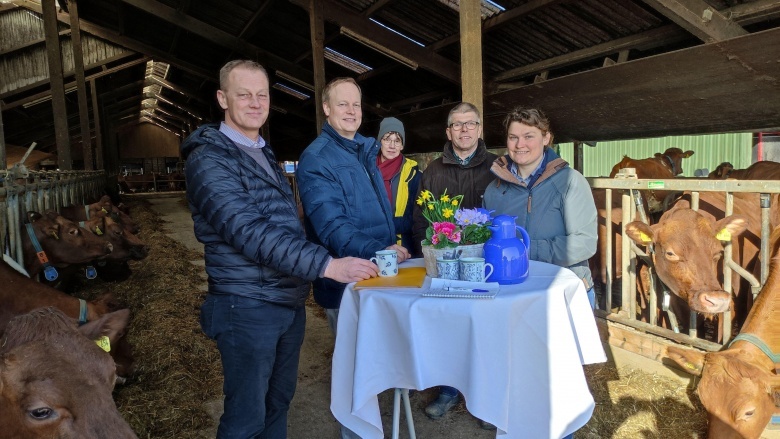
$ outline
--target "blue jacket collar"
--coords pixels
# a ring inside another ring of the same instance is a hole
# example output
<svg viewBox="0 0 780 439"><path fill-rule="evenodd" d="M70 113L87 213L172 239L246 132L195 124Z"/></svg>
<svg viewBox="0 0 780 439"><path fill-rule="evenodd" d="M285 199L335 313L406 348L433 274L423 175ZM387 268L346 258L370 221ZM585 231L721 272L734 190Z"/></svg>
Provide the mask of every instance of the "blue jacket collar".
<svg viewBox="0 0 780 439"><path fill-rule="evenodd" d="M356 133L354 139L350 140L342 136L326 121L323 125L321 133L346 150L359 156L363 160L375 160L379 150L379 146L373 137L363 137L360 133Z"/></svg>

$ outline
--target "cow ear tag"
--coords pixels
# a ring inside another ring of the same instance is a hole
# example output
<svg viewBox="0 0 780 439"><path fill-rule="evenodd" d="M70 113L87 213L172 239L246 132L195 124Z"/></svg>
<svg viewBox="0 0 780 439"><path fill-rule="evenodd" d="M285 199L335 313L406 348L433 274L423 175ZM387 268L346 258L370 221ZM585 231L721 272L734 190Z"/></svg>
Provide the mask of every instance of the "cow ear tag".
<svg viewBox="0 0 780 439"><path fill-rule="evenodd" d="M100 226L96 226L95 231L96 235L100 236L104 234L103 233L99 227Z"/></svg>
<svg viewBox="0 0 780 439"><path fill-rule="evenodd" d="M88 265L85 270L85 274L87 279L92 280L96 278L97 276L97 272L94 266Z"/></svg>
<svg viewBox="0 0 780 439"><path fill-rule="evenodd" d="M51 234L51 236L53 236L55 240L59 240L58 233L57 235L56 231L52 231Z"/></svg>
<svg viewBox="0 0 780 439"><path fill-rule="evenodd" d="M44 275L47 280L51 282L52 281L56 280L58 277L58 273L55 267L51 266L48 266L44 268Z"/></svg>
<svg viewBox="0 0 780 439"><path fill-rule="evenodd" d="M716 239L720 240L721 241L731 241L731 236L730 232L726 229L725 228L721 230L716 234Z"/></svg>
<svg viewBox="0 0 780 439"><path fill-rule="evenodd" d="M104 336L102 336L95 340L95 343L102 349L106 352L110 352L111 347L110 344L110 340L108 336L102 335Z"/></svg>
<svg viewBox="0 0 780 439"><path fill-rule="evenodd" d="M649 243L652 242L652 238L648 235L645 233L640 231L639 234L640 240L645 243Z"/></svg>
<svg viewBox="0 0 780 439"><path fill-rule="evenodd" d="M101 211L106 214L109 212L103 207L102 209L101 207Z"/></svg>

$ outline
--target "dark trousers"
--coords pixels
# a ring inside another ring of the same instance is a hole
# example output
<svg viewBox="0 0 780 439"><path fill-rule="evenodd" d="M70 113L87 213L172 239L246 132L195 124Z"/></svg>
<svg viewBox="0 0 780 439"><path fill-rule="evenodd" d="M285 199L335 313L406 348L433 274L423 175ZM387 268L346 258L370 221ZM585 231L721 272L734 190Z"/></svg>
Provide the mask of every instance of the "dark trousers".
<svg viewBox="0 0 780 439"><path fill-rule="evenodd" d="M201 326L205 334L216 341L221 356L224 378L224 412L220 420L217 435L217 439L285 439L287 435L287 413L296 388L300 350L304 336L306 316L305 307L293 308L275 305L269 302L232 295L208 295L201 309Z"/></svg>

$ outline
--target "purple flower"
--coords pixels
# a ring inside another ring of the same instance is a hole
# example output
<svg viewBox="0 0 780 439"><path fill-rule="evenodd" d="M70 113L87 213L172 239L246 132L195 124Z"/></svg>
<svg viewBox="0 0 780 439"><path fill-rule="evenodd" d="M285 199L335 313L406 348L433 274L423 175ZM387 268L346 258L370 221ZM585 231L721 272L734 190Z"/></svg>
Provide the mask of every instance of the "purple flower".
<svg viewBox="0 0 780 439"><path fill-rule="evenodd" d="M456 212L455 217L457 224L463 227L474 224L475 225L484 225L491 221L490 214L492 212L481 208L475 208L473 209L461 209Z"/></svg>

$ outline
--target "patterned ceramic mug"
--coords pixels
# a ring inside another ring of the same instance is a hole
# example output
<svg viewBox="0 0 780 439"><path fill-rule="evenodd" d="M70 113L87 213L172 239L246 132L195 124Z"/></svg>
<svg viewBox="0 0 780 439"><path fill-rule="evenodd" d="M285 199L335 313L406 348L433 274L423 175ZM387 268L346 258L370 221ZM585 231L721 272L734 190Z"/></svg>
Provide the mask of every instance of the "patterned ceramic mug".
<svg viewBox="0 0 780 439"><path fill-rule="evenodd" d="M385 277L396 276L398 272L397 254L396 250L381 250L376 252L376 256L369 259L379 267L380 271L379 276Z"/></svg>
<svg viewBox="0 0 780 439"><path fill-rule="evenodd" d="M458 280L459 278L459 264L457 259L445 259L437 258L437 269L439 274L438 277L443 279Z"/></svg>
<svg viewBox="0 0 780 439"><path fill-rule="evenodd" d="M460 279L465 281L476 282L483 282L493 273L493 265L489 263L485 263L485 259L480 257L468 257L460 259ZM486 268L488 271L486 274Z"/></svg>

